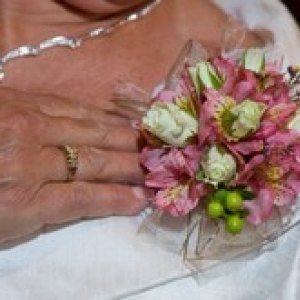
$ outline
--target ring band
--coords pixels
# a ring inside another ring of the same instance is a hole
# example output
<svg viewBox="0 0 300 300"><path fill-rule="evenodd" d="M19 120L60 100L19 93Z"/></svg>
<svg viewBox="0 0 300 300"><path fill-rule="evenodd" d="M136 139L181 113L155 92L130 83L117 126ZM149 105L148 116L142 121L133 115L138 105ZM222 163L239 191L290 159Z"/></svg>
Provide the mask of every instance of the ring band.
<svg viewBox="0 0 300 300"><path fill-rule="evenodd" d="M66 158L67 164L67 169L68 173L67 178L68 181L73 181L75 177L78 167L78 148L74 146L67 145L63 145L58 147L64 154Z"/></svg>

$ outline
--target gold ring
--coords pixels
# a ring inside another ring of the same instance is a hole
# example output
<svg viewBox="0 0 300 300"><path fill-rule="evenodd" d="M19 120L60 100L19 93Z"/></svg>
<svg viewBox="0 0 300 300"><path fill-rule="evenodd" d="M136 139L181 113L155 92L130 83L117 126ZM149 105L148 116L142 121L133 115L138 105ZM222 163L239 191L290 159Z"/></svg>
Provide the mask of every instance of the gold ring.
<svg viewBox="0 0 300 300"><path fill-rule="evenodd" d="M68 170L67 180L70 181L74 180L78 167L78 148L74 146L68 145L63 145L58 147L64 154L66 158L67 164L67 172Z"/></svg>

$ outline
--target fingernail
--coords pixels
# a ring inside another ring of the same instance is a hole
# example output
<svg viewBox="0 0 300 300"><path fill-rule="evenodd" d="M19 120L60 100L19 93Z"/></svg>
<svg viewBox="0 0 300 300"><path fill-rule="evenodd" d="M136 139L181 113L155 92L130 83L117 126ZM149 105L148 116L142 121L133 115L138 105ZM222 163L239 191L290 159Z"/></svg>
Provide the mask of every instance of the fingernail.
<svg viewBox="0 0 300 300"><path fill-rule="evenodd" d="M132 191L135 197L140 200L145 201L149 201L153 198L154 194L152 190L144 188L138 187L132 187Z"/></svg>

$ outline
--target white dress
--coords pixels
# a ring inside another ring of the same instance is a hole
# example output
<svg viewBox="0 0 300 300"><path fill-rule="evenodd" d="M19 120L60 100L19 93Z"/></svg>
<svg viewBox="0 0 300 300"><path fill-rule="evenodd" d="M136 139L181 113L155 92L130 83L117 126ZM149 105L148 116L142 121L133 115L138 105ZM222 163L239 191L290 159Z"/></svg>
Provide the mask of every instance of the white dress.
<svg viewBox="0 0 300 300"><path fill-rule="evenodd" d="M300 226L296 227L280 238L275 250L265 252L252 260L231 262L201 275L198 282L186 275L188 271L183 265L181 257L147 241L147 238L136 234L143 217L142 215L132 218L115 217L82 222L60 230L49 232L16 247L0 250L0 300L59 300L124 299L159 299L217 300L221 299L266 300L296 300L300 298ZM288 58L292 62L300 61L300 34L292 18L277 0L253 0L249 1L231 0L218 0L225 10L239 17L251 28L267 28L273 32L275 43Z"/></svg>

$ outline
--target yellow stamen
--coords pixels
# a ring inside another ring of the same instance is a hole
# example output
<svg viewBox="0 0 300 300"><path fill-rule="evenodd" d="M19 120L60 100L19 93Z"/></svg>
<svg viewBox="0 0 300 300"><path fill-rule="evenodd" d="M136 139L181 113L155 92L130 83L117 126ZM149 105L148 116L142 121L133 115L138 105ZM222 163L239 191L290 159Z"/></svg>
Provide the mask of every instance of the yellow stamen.
<svg viewBox="0 0 300 300"><path fill-rule="evenodd" d="M196 116L196 111L191 99L184 97L186 96L180 95L176 97L175 102L178 107L183 110L184 110L189 113L193 116Z"/></svg>
<svg viewBox="0 0 300 300"><path fill-rule="evenodd" d="M226 123L230 123L227 125L231 124L230 120L227 120L228 115L230 117L231 112L230 111L236 104L235 100L233 98L229 97L224 97L223 101L217 106L215 111L214 116L215 119L219 129L224 136L225 136L227 140L232 141L236 141L237 139L231 136L230 132L230 128L226 128Z"/></svg>
<svg viewBox="0 0 300 300"><path fill-rule="evenodd" d="M181 192L184 187L185 186L179 185L177 186L176 186L172 188L169 189L168 194L168 198L172 199L172 201L173 201L177 200L179 195L180 195Z"/></svg>
<svg viewBox="0 0 300 300"><path fill-rule="evenodd" d="M282 176L282 169L280 167L276 166L272 166L270 167L265 170L265 174L266 174L268 180L273 181L271 182L278 181Z"/></svg>

